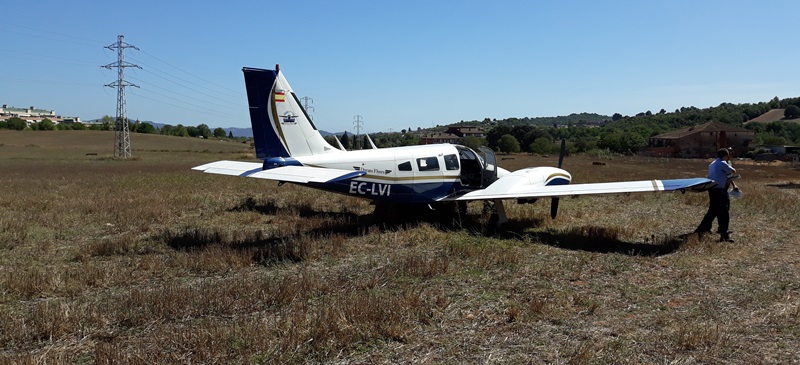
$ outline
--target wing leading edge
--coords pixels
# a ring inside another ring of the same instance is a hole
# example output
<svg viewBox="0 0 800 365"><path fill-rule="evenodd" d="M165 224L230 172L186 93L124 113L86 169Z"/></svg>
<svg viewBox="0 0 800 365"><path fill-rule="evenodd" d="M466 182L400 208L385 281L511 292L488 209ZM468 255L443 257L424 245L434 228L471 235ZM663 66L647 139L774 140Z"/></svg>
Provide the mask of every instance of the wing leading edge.
<svg viewBox="0 0 800 365"><path fill-rule="evenodd" d="M326 183L350 179L365 175L366 171L356 171L337 169L333 169L304 166L286 166L263 170L261 163L235 161L219 161L191 168L193 169L207 173L256 178L304 184L309 183Z"/></svg>
<svg viewBox="0 0 800 365"><path fill-rule="evenodd" d="M704 178L693 178L689 179L655 180L602 183L575 184L544 186L527 186L505 191L497 191L490 186L483 190L473 191L458 198L455 200L479 200L502 199L559 197L582 195L615 194L637 192L680 191L705 191L716 185L712 180Z"/></svg>

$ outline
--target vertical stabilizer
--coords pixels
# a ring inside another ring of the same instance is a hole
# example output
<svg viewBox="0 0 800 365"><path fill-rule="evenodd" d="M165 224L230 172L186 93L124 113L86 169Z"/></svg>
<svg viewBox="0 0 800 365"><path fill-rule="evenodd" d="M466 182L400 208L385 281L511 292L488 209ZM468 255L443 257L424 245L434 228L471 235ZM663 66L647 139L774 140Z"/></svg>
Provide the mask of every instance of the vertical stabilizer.
<svg viewBox="0 0 800 365"><path fill-rule="evenodd" d="M276 66L276 70L270 70L250 68L243 68L251 120L257 157L263 159L274 157L296 157L327 153L342 152L327 143L312 122L280 70Z"/></svg>

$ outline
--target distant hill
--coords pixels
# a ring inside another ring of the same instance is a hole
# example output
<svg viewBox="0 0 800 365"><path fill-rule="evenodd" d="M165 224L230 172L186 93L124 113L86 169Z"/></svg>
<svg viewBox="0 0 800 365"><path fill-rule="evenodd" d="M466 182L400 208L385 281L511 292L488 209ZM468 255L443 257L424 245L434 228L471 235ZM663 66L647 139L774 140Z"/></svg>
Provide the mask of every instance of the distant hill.
<svg viewBox="0 0 800 365"><path fill-rule="evenodd" d="M226 134L231 134L235 137L244 137L251 138L253 135L252 128L239 128L231 127L229 128L222 128L225 130Z"/></svg>
<svg viewBox="0 0 800 365"><path fill-rule="evenodd" d="M482 121L462 121L451 125L485 126L500 125L512 126L523 125L537 125L542 126L565 125L600 125L604 124L612 119L612 117L595 113L573 113L565 116L545 117L530 117L516 118L516 117L501 119L491 119L487 118Z"/></svg>
<svg viewBox="0 0 800 365"><path fill-rule="evenodd" d="M745 123L768 123L776 121L800 122L800 118L788 119L784 118L785 109L772 109L767 112L757 117L750 120Z"/></svg>

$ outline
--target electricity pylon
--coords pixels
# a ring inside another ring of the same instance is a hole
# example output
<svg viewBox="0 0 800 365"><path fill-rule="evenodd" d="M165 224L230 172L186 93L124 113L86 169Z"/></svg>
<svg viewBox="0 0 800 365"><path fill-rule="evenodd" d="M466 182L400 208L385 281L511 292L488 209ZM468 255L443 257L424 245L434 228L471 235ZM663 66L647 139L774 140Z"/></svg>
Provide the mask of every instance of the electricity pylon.
<svg viewBox="0 0 800 365"><path fill-rule="evenodd" d="M118 35L117 42L105 47L105 48L117 51L117 61L101 67L109 69L117 68L118 72L118 77L116 82L104 85L107 87L117 87L117 99L115 127L114 157L127 158L131 157L130 134L128 121L126 117L125 102L125 86L139 87L136 85L124 80L124 69L130 67L141 68L140 66L124 61L124 50L127 48L139 49L134 46L124 42L124 35Z"/></svg>

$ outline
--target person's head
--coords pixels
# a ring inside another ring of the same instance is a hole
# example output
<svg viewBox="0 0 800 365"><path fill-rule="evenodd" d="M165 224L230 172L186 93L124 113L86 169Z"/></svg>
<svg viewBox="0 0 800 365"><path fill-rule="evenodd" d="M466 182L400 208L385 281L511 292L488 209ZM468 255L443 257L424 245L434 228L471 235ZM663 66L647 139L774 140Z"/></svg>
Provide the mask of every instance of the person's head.
<svg viewBox="0 0 800 365"><path fill-rule="evenodd" d="M721 159L725 159L730 156L730 151L726 148L722 148L717 151L717 157Z"/></svg>

